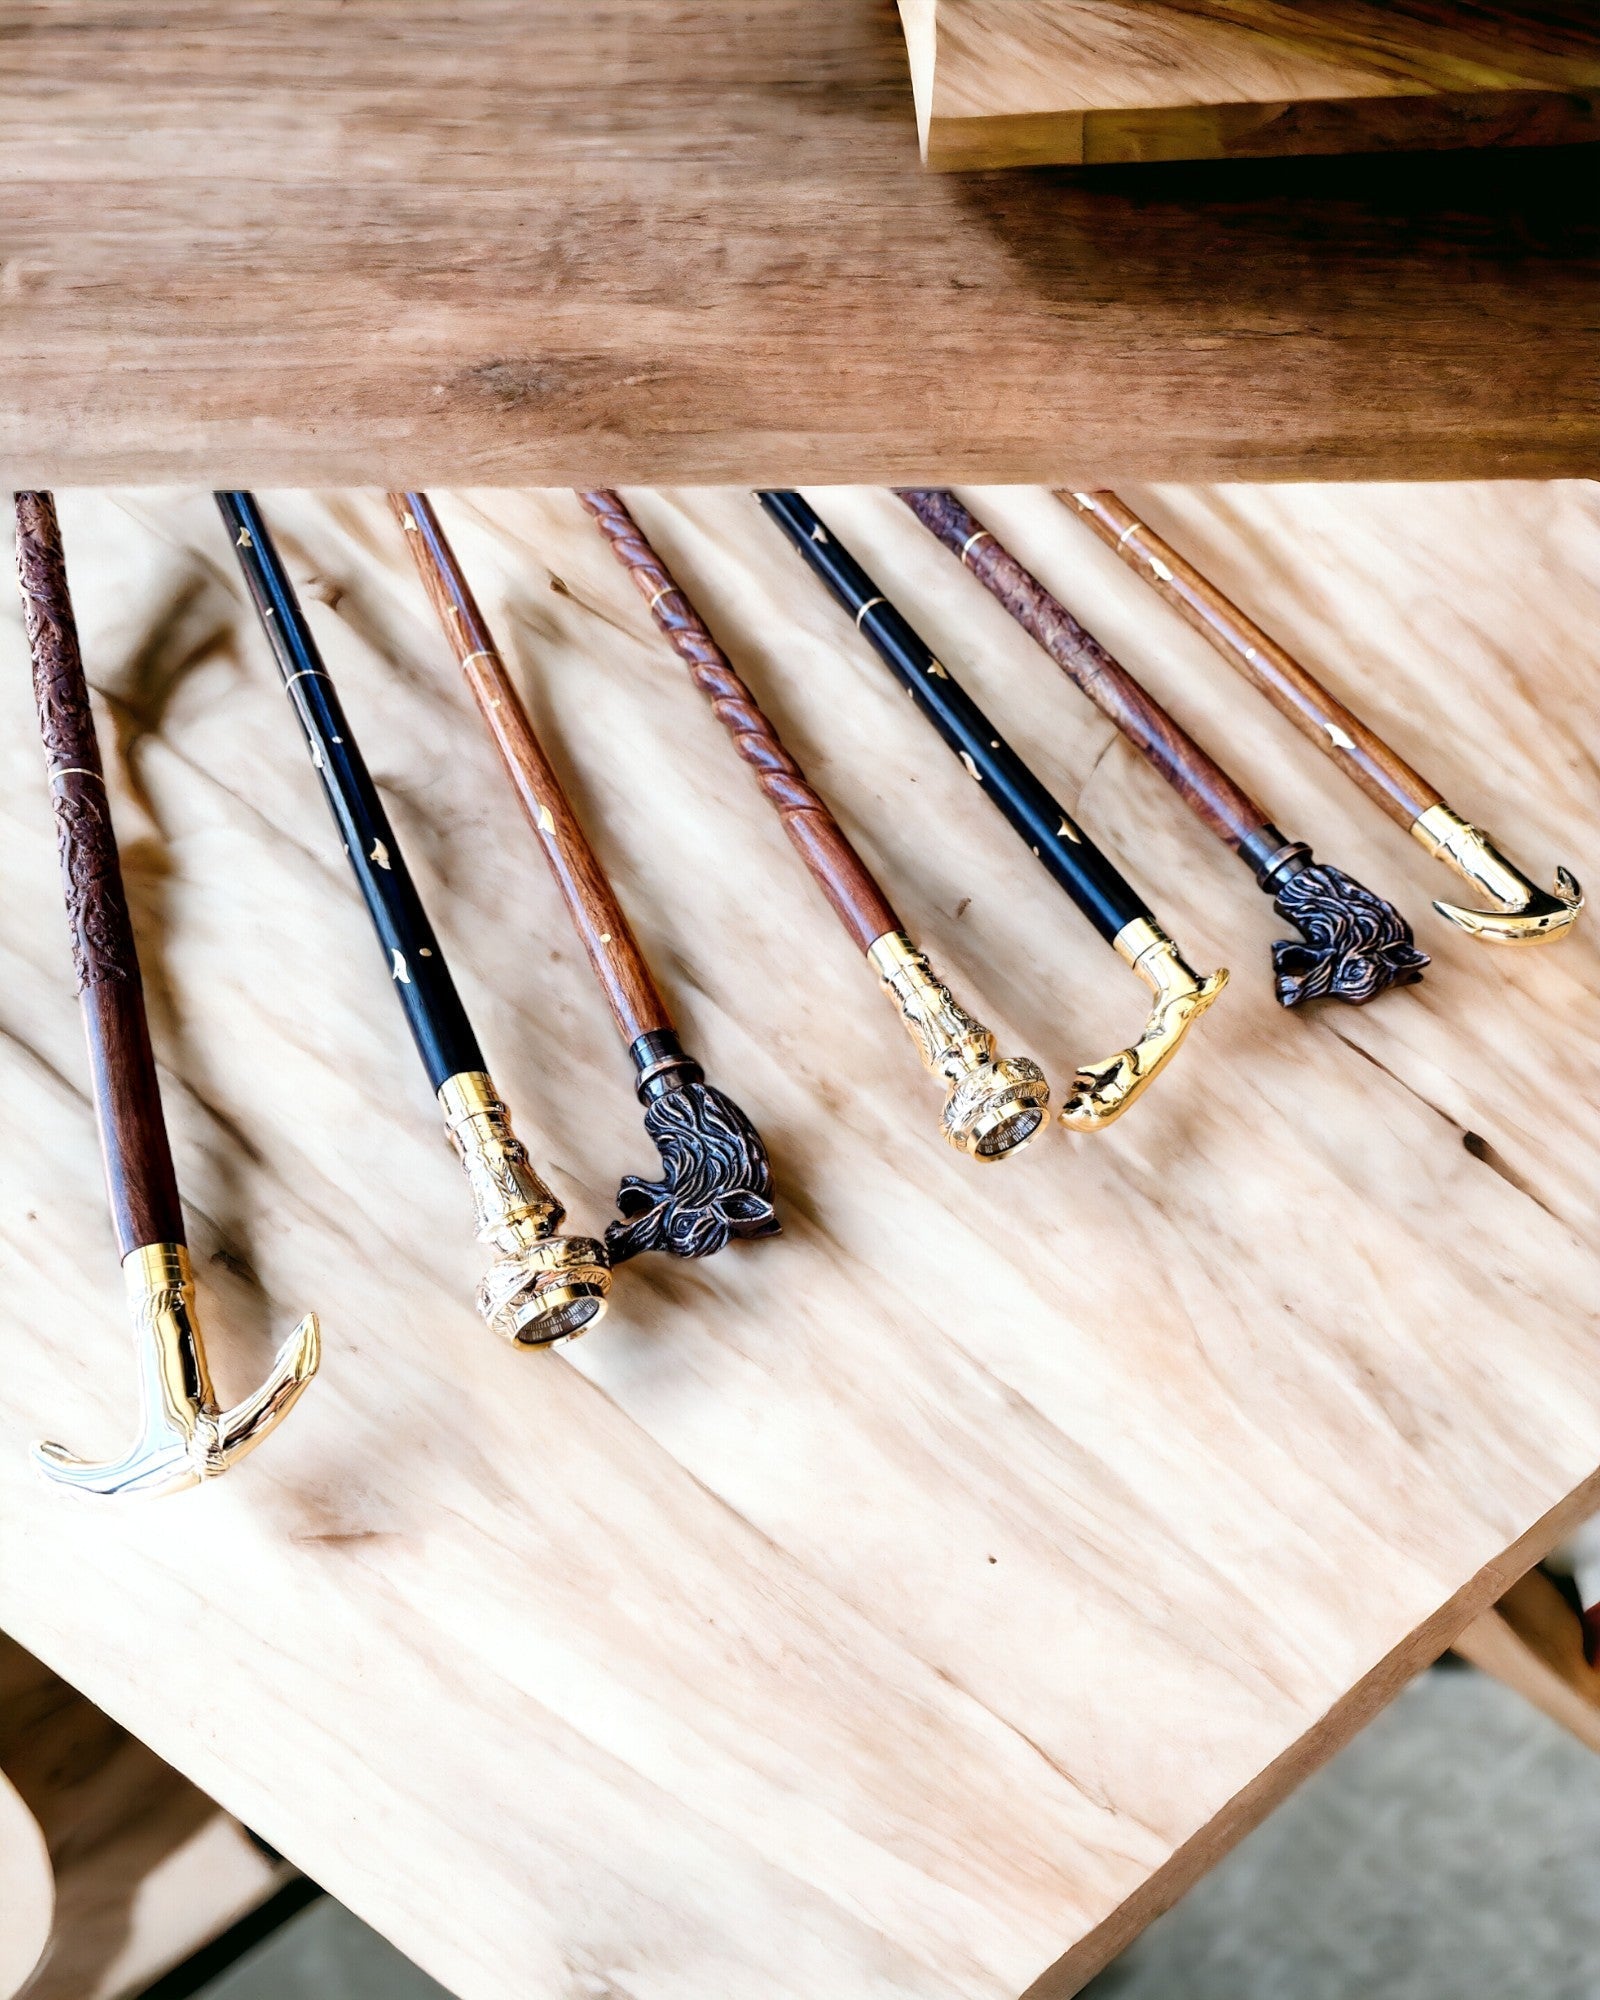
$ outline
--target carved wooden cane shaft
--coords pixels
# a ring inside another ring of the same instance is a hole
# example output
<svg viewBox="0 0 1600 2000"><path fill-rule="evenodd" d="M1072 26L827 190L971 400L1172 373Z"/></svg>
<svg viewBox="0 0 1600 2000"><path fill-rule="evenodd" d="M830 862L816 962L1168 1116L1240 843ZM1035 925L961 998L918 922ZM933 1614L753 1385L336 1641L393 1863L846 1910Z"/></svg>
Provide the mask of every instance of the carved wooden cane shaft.
<svg viewBox="0 0 1600 2000"><path fill-rule="evenodd" d="M684 663L779 816L789 838L844 925L864 952L881 936L902 928L893 908L832 813L783 744L774 727L615 492L587 491L579 496L648 605L657 624Z"/></svg>
<svg viewBox="0 0 1600 2000"><path fill-rule="evenodd" d="M999 1058L992 1035L956 1002L904 930L883 892L682 589L654 551L618 494L594 489L579 496L723 726L779 816L787 835L843 925L879 976L926 1066L948 1084L942 1127L948 1141L978 1160L997 1160L1017 1150L1043 1127L1049 1092L1040 1069L1027 1058Z"/></svg>
<svg viewBox="0 0 1600 2000"><path fill-rule="evenodd" d="M388 496L433 607L498 749L633 1061L647 1131L661 1152L666 1177L659 1183L628 1175L617 1198L623 1220L610 1223L605 1234L614 1264L648 1249L691 1258L714 1253L731 1240L777 1233L770 1164L760 1138L736 1103L706 1081L702 1068L684 1051L667 1007L616 895L555 772L427 495L411 491Z"/></svg>
<svg viewBox="0 0 1600 2000"><path fill-rule="evenodd" d="M1114 492L1058 489L1057 496L1393 819L1455 873L1491 898L1498 907L1485 912L1436 901L1435 908L1459 928L1487 942L1522 945L1552 941L1571 930L1584 904L1581 888L1568 869L1558 868L1554 894L1540 889L1497 849L1489 835L1457 814L1433 787L1289 653L1149 527Z"/></svg>
<svg viewBox="0 0 1600 2000"><path fill-rule="evenodd" d="M78 993L89 1049L94 1103L111 1213L133 1321L143 1400L141 1436L122 1460L90 1463L54 1444L36 1446L35 1458L52 1480L100 1495L158 1494L178 1490L229 1469L286 1416L316 1370L321 1349L316 1319L308 1316L281 1350L266 1381L251 1397L227 1410L217 1406L197 1315L183 1219L146 1016L141 975L68 584L56 511L49 493L27 492L15 496L17 557L41 736L47 759Z"/></svg>
<svg viewBox="0 0 1600 2000"><path fill-rule="evenodd" d="M55 507L49 493L23 493L16 496L17 552L41 733L48 764L76 979L89 1047L95 1107L118 1251L124 1257L143 1244L185 1242L183 1220L148 1029L141 977L67 581Z"/></svg>
<svg viewBox="0 0 1600 2000"><path fill-rule="evenodd" d="M249 493L223 492L215 497L380 944L386 965L473 1196L477 1238L497 1253L476 1294L478 1309L491 1328L518 1345L544 1345L582 1333L601 1316L610 1282L608 1254L597 1240L555 1234L566 1211L533 1169L495 1087L392 827L260 509Z"/></svg>
<svg viewBox="0 0 1600 2000"><path fill-rule="evenodd" d="M1309 844L1286 837L1240 786L952 493L935 489L907 489L899 497L962 562L1182 797L1205 826L1248 864L1260 888L1273 898L1278 914L1302 931L1301 941L1280 940L1272 946L1277 996L1286 1007L1325 995L1362 1005L1395 985L1414 983L1428 963L1399 912L1336 867L1316 862Z"/></svg>
<svg viewBox="0 0 1600 2000"><path fill-rule="evenodd" d="M1112 1057L1080 1067L1060 1117L1075 1130L1103 1129L1129 1109L1175 1054L1191 1025L1213 1002L1227 981L1225 970L1204 978L1193 971L1129 882L1074 820L803 497L793 490L762 490L757 497L939 735L1060 888L1154 994L1154 1007L1139 1041Z"/></svg>

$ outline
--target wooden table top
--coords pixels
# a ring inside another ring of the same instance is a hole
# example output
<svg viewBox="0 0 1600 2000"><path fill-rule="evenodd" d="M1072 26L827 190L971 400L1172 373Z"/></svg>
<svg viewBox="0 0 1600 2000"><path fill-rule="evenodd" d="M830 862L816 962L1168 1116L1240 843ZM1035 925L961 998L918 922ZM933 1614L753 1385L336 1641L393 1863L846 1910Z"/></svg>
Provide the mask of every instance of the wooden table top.
<svg viewBox="0 0 1600 2000"><path fill-rule="evenodd" d="M630 585L569 493L443 495L440 509L693 1045L771 1142L787 1234L695 1266L629 1266L604 1326L565 1355L516 1353L476 1320L467 1198L207 494L64 494L62 514L220 1391L239 1393L302 1309L324 1316L325 1368L287 1427L225 1481L163 1502L107 1508L45 1488L24 1461L35 1436L109 1452L131 1435L134 1393L15 596L0 597L0 1228L7 1363L0 1406L0 1624L467 2000L624 1995L641 2000L1003 2000L1073 1989L1433 1655L1600 1494L1596 925L1554 950L1493 954L1431 915L1446 878L1046 494L985 491L981 510L1269 804L1282 825L1407 908L1435 961L1425 984L1366 1009L1281 1014L1267 978L1277 921L1246 875L891 496L862 489L813 494L1204 965L1231 964L1232 986L1140 1108L1098 1139L1051 1135L1005 1167L976 1168L937 1137L938 1092ZM1528 867L1598 879L1591 651L1600 620L1600 488L1132 488L1139 509L1278 631ZM534 1161L591 1228L647 1153L621 1049L379 496L279 494L266 504ZM1143 992L1050 886L743 490L634 494L637 509L958 991L1055 1080L1132 1034Z"/></svg>
<svg viewBox="0 0 1600 2000"><path fill-rule="evenodd" d="M0 10L0 178L3 182L0 449L13 484L163 482L341 484L980 479L1092 484L1123 478L1403 478L1586 475L1600 450L1600 324L1594 158L1571 151L934 177L921 170L906 54L889 0L623 0L601 9L572 0L416 0L398 29L390 0L184 0L150 11L95 0L33 0Z"/></svg>

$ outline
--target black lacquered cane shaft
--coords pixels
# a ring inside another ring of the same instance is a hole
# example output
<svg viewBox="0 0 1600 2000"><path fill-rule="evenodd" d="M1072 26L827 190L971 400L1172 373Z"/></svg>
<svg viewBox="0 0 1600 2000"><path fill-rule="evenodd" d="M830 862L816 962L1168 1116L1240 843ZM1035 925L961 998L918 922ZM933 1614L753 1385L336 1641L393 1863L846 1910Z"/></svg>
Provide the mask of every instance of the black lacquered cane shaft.
<svg viewBox="0 0 1600 2000"><path fill-rule="evenodd" d="M387 968L435 1093L452 1076L485 1068L482 1055L438 942L407 869L395 835L257 503L249 493L223 492L216 497L253 601L273 651L382 948Z"/></svg>
<svg viewBox="0 0 1600 2000"><path fill-rule="evenodd" d="M938 731L1003 815L1103 937L1111 942L1132 923L1156 921L1138 893L1009 745L975 702L803 498L797 492L765 490L757 496Z"/></svg>

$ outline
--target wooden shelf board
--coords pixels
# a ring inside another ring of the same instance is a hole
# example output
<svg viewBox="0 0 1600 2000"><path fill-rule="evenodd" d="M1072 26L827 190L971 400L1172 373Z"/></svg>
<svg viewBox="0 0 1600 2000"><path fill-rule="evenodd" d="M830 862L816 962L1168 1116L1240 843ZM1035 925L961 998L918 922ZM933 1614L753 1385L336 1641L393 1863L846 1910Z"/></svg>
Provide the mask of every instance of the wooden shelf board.
<svg viewBox="0 0 1600 2000"><path fill-rule="evenodd" d="M41 0L0 44L0 172L7 188L0 346L0 457L13 484L334 484L1044 480L1541 476L1588 472L1600 450L1600 301L1593 156L1581 151L931 177L919 167L904 45L884 0L699 0L672 8L635 0L598 10L570 0L420 0L398 31L390 0L186 0L146 13L102 0Z"/></svg>
<svg viewBox="0 0 1600 2000"><path fill-rule="evenodd" d="M121 2000L144 1989L268 1898L293 1872L264 1855L239 1825L176 1771L16 1643L0 1633L0 1767L26 1801L44 1837L55 1877L54 1924L38 1970L24 1990L28 2000Z"/></svg>
<svg viewBox="0 0 1600 2000"><path fill-rule="evenodd" d="M966 171L1064 162L1082 164L1591 141L1600 138L1600 27L1587 0L1496 0L1463 6L1450 0L1049 0L899 0L911 63L924 159L934 168Z"/></svg>

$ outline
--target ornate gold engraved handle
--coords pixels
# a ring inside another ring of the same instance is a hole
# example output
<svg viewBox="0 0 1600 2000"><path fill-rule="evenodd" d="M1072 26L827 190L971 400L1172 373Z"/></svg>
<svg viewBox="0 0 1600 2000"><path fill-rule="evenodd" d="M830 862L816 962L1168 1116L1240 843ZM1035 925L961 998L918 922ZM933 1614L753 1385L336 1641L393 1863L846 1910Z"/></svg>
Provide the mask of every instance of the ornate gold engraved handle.
<svg viewBox="0 0 1600 2000"><path fill-rule="evenodd" d="M612 1276L606 1247L595 1239L553 1235L566 1211L536 1173L488 1074L465 1070L447 1079L437 1093L449 1136L466 1174L474 1205L477 1238L499 1253L478 1287L477 1308L492 1329L518 1345L547 1345L582 1334L603 1315Z"/></svg>
<svg viewBox="0 0 1600 2000"><path fill-rule="evenodd" d="M1047 1121L1049 1087L1039 1066L1027 1057L999 1057L993 1035L962 1008L932 971L926 958L903 932L893 931L876 939L866 954L893 1001L926 1067L949 1084L941 1125L948 1142L980 1161L1004 1159L1034 1137Z"/></svg>

